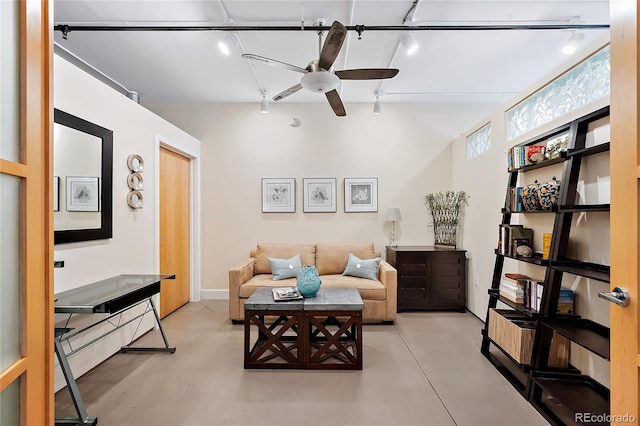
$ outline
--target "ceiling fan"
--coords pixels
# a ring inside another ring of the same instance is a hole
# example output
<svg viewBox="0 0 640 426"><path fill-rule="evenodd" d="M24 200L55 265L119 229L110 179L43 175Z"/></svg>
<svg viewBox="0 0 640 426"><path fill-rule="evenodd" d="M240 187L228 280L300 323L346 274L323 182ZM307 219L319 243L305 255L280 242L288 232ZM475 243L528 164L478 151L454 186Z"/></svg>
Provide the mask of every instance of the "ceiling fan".
<svg viewBox="0 0 640 426"><path fill-rule="evenodd" d="M263 62L270 65L298 72L304 74L299 83L276 95L272 100L279 101L295 93L304 88L316 93L324 93L330 105L337 116L346 116L346 111L336 88L341 80L365 80L393 78L399 71L398 69L386 68L372 68L350 69L333 71L332 66L339 53L347 33L346 27L338 21L334 21L320 51L319 59L311 61L306 68L300 67L254 54L243 54L242 57ZM323 32L319 32L320 42Z"/></svg>

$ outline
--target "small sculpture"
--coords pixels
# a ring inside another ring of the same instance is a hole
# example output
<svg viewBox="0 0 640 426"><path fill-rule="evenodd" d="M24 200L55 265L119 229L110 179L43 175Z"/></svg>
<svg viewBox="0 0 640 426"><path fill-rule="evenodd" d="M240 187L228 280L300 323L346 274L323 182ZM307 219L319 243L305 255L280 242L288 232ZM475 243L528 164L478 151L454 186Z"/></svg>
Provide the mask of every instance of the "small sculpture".
<svg viewBox="0 0 640 426"><path fill-rule="evenodd" d="M525 245L521 245L517 247L516 248L516 253L521 256L526 257L531 257L531 256L533 253L533 251L529 246Z"/></svg>

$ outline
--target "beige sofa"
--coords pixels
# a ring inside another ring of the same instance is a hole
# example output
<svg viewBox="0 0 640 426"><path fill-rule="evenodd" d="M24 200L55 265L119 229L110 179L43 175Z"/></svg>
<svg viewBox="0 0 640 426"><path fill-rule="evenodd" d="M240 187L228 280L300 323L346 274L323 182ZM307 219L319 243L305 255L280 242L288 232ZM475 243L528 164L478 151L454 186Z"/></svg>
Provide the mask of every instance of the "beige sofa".
<svg viewBox="0 0 640 426"><path fill-rule="evenodd" d="M296 286L296 278L273 281L268 257L283 259L287 259L299 254L303 265L315 265L322 282L322 288L341 288L348 287L357 288L364 303L363 320L367 322L376 322L393 323L396 317L397 283L397 270L382 259L379 265L376 280L343 275L350 253L361 259L368 259L379 257L380 253L375 251L373 243L346 243L336 244L295 245L291 244L258 244L256 250L251 252L251 257L229 271L229 318L236 323L244 320L244 302L258 287Z"/></svg>

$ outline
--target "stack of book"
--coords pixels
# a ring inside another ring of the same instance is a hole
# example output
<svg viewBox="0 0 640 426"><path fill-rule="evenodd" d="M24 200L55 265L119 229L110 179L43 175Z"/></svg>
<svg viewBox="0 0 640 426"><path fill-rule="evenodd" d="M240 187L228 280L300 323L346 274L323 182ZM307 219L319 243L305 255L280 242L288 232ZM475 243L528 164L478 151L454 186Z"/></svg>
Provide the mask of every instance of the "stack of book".
<svg viewBox="0 0 640 426"><path fill-rule="evenodd" d="M507 151L508 170L510 171L529 165L535 164L545 159L545 151L546 147L543 145L531 145L527 146L515 146L508 150Z"/></svg>
<svg viewBox="0 0 640 426"><path fill-rule="evenodd" d="M565 288L561 288L559 296L558 303L557 314L574 314L574 292L570 289Z"/></svg>
<svg viewBox="0 0 640 426"><path fill-rule="evenodd" d="M501 279L499 290L499 295L515 303L525 304L526 300L526 282L531 278L525 275L516 273L505 273L505 278Z"/></svg>

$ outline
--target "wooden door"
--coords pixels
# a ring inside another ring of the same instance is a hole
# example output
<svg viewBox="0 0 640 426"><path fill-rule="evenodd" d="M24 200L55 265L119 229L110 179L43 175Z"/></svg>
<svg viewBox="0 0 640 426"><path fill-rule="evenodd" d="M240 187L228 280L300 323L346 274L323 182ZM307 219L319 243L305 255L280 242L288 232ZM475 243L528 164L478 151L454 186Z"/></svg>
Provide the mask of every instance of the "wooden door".
<svg viewBox="0 0 640 426"><path fill-rule="evenodd" d="M53 313L53 201L52 133L53 111L51 102L52 34L52 2L36 0L2 1L0 13L0 37L3 41L0 56L3 66L0 96L2 100L0 138L0 310L3 316L0 325L0 424L23 425L53 425L54 410L53 393L54 318Z"/></svg>
<svg viewBox="0 0 640 426"><path fill-rule="evenodd" d="M164 317L190 301L190 159L164 148L160 148L160 274L176 274L176 280L163 280L160 295L160 316Z"/></svg>
<svg viewBox="0 0 640 426"><path fill-rule="evenodd" d="M638 39L638 2L634 0L611 0L611 192L611 289L617 286L627 288L632 299L629 307L611 306L611 424L629 424L638 422L640 360L638 338L639 309L638 268L638 215L640 164L638 157L638 121L639 107L638 50L640 46Z"/></svg>

